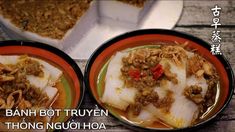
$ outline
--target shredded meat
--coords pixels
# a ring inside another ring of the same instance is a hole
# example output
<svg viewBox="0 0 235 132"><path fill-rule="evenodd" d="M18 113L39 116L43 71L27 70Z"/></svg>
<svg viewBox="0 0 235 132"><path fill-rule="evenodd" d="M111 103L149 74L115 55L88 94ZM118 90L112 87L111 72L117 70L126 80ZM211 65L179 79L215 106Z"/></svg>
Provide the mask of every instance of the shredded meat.
<svg viewBox="0 0 235 132"><path fill-rule="evenodd" d="M38 76L42 77L43 76L42 65L38 62L34 60L30 59L24 59L24 61L22 61L19 63L17 64L20 66L20 70L25 71L27 75L31 75Z"/></svg>
<svg viewBox="0 0 235 132"><path fill-rule="evenodd" d="M141 92L143 93L138 93L138 94L135 99L135 104L131 107L133 107L133 111L134 115L139 115L140 112L143 106L145 106L151 103L157 102L159 98L157 93L153 91L146 91L148 90Z"/></svg>
<svg viewBox="0 0 235 132"><path fill-rule="evenodd" d="M191 100L196 103L199 107L199 115L201 115L210 107L214 104L217 90L218 79L219 79L217 74L213 74L215 75L209 76L204 77L207 79L208 89L204 98L201 94L202 88L196 85L192 85L192 86L186 88L184 92L184 95Z"/></svg>
<svg viewBox="0 0 235 132"><path fill-rule="evenodd" d="M4 99L0 98L0 110L6 108L6 103Z"/></svg>
<svg viewBox="0 0 235 132"><path fill-rule="evenodd" d="M201 94L202 90L202 88L201 87L196 85L191 85L193 86L190 86L186 88L185 89L184 94L187 98L191 100L197 104L199 104L203 102L204 100Z"/></svg>
<svg viewBox="0 0 235 132"><path fill-rule="evenodd" d="M183 59L187 58L186 52L182 47L178 46L164 46L160 49L162 49L161 57L164 58L162 57L166 58L171 59L175 64L179 66L183 65Z"/></svg>
<svg viewBox="0 0 235 132"><path fill-rule="evenodd" d="M188 76L193 75L197 75L195 76L200 77L205 74L208 75L213 75L213 72L215 72L211 64L206 60L200 56L198 55L194 55L194 56L188 59L187 66L187 74Z"/></svg>
<svg viewBox="0 0 235 132"><path fill-rule="evenodd" d="M172 73L170 70L170 64L164 67L159 63L163 58L167 58L172 60L172 62L179 66L180 66L184 63L183 60L186 59L186 54L185 50L181 47L177 46L164 46L157 48L142 48L131 51L128 56L122 59L123 66L121 69L122 76L121 77L127 87L133 87L138 89L138 94L135 100L135 104L132 105L133 113L138 116L143 106L145 106L151 103L156 107L161 108L168 112L171 107L171 104L175 101L170 93L165 98L159 99L157 92L154 92L153 89L154 86L160 85L161 80L165 80L166 79L171 81L175 84L179 83L178 82L176 74Z"/></svg>
<svg viewBox="0 0 235 132"><path fill-rule="evenodd" d="M22 99L19 103L18 108L21 109L25 109L33 107L32 106L32 104L30 103L31 102L24 99Z"/></svg>
<svg viewBox="0 0 235 132"><path fill-rule="evenodd" d="M161 70L159 62L160 62L162 58L167 58L172 60L175 64L179 66L183 64L183 59L187 58L185 50L181 47L177 46L163 46L159 48L145 48L137 49L133 51L130 52L128 56L123 58L122 60L123 64L123 66L121 69L122 75L122 79L124 80L127 87L135 87L139 89L156 86L158 82L157 80L162 77L165 77L161 75L163 72L166 78L176 84L178 83L178 80L176 79L176 75L171 72L170 70L170 66L168 65ZM134 70L135 70L135 73L139 71L139 75L136 75L136 78L134 79L130 77L129 72L129 71ZM157 70L157 72L153 72L153 69Z"/></svg>
<svg viewBox="0 0 235 132"><path fill-rule="evenodd" d="M158 92L146 90L144 91L140 93L139 92L135 99L135 103L131 106L132 111L133 109L133 114L135 115L139 115L141 111L142 107L143 107L152 103L155 107L160 108L162 108L165 112L169 112L170 109L173 102L174 102L174 97L173 99L172 92L170 91L168 91L166 96L163 98L159 98L158 94L156 93Z"/></svg>
<svg viewBox="0 0 235 132"><path fill-rule="evenodd" d="M134 115L139 115L143 107L152 104L157 108L159 108L167 113L170 109L175 99L172 91L168 90L166 96L161 98L159 97L157 92L154 91L154 88L162 88L166 87L169 81L176 85L178 84L177 76L171 68L169 63L165 63L162 67L162 59L167 58L178 67L182 66L186 64L186 71L187 77L194 75L198 78L202 78L206 79L208 86L207 92L205 96L202 95L202 87L196 85L192 85L185 88L183 94L187 98L196 104L199 108L200 112L198 118L204 113L205 113L208 108L214 104L215 100L216 90L219 79L216 71L212 64L210 63L204 58L197 54L193 55L189 59L186 53L187 51L182 48L183 47L177 46L168 45L166 46L161 46L158 48L143 48L131 50L127 57L122 58L121 78L127 88L135 88L138 90L137 94L135 98L135 103L130 106L129 110L132 110Z"/></svg>
<svg viewBox="0 0 235 132"><path fill-rule="evenodd" d="M145 3L147 0L116 0L119 1L129 4L133 5L137 7L143 7Z"/></svg>
<svg viewBox="0 0 235 132"><path fill-rule="evenodd" d="M154 78L153 71L152 73L151 68L155 67L158 63L159 64L160 59L160 55L159 57L161 50L159 49L154 49L145 48L141 49L138 49L134 51L131 52L128 57L125 57L122 59L123 65L122 69L121 67L122 76L123 80L124 80L127 87L134 87L140 89L151 87L155 86L157 84L157 80L155 79ZM135 69L139 71L140 76L136 79L131 78L129 74L131 72L128 72L132 70Z"/></svg>
<svg viewBox="0 0 235 132"><path fill-rule="evenodd" d="M165 97L160 99L157 101L153 103L155 107L159 108L163 108L166 113L169 112L170 109L172 104L174 101L174 99L172 95L173 95L171 91L168 91L166 96Z"/></svg>
<svg viewBox="0 0 235 132"><path fill-rule="evenodd" d="M195 94L197 95L192 94L190 89L186 89L184 95L199 105L200 115L202 115L208 108L214 104L217 90L217 85L219 81L219 78L215 69L212 65L212 64L200 56L199 55L195 55L187 60L187 76L194 75L197 77L204 77L206 80L208 85L208 89L206 94L205 97L202 97L201 94Z"/></svg>
<svg viewBox="0 0 235 132"><path fill-rule="evenodd" d="M3 16L4 17L8 19L15 25L23 30L33 32L45 37L49 37L55 39L62 39L66 32L74 26L77 20L86 12L89 7L90 3L93 0L49 0L45 1L35 0L1 0L0 3L0 12Z"/></svg>
<svg viewBox="0 0 235 132"><path fill-rule="evenodd" d="M172 73L170 70L170 65L168 64L167 63L164 69L164 74L168 80L172 81L174 84L178 84L178 81L176 77L177 77L176 74Z"/></svg>
<svg viewBox="0 0 235 132"><path fill-rule="evenodd" d="M38 87L32 86L26 78L27 75L32 75L37 76L39 77L43 75L42 66L36 61L26 57L25 56L22 60L15 65L6 65L0 64L0 109L10 109L18 107L19 109L23 109L30 108L33 106L42 106L46 105L46 104L49 99L49 98L46 93L42 92Z"/></svg>

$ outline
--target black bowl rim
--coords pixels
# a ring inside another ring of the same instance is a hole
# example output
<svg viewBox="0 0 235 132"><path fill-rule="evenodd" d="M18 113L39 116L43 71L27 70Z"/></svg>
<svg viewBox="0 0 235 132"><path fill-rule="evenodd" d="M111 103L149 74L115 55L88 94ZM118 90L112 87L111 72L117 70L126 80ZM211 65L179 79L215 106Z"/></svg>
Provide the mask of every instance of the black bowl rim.
<svg viewBox="0 0 235 132"><path fill-rule="evenodd" d="M84 76L84 80L85 86L88 90L90 95L94 101L98 104L99 107L105 110L105 108L99 104L93 95L93 94L90 87L89 80L90 69L92 65L95 60L103 50L104 50L111 45L121 40L131 37L137 36L139 35L156 34L171 35L187 39L197 43L207 49L210 49L210 44L201 39L194 36L186 33L173 30L163 29L140 29L142 30L137 30L125 33L112 38L105 42L95 50L88 60L85 69ZM164 129L148 128L136 125L133 124L123 120L121 120L116 117L111 113L109 112L112 117L118 120L125 126L134 130L149 131L157 131L155 130L162 131L175 131L190 130L198 128L203 126L207 124L212 121L215 117L225 109L229 103L233 95L234 87L234 75L231 66L228 61L224 56L225 55L216 55L217 59L222 63L227 73L227 74L229 81L229 93L222 108L211 117L210 118L195 125L189 127L172 129Z"/></svg>
<svg viewBox="0 0 235 132"><path fill-rule="evenodd" d="M54 47L47 44L42 43L28 40L6 40L4 41L0 41L0 47L17 46L26 46L33 47L46 50L54 54L55 54L60 57L64 60L72 67L78 78L78 79L80 86L80 100L79 98L78 102L76 106L76 109L78 109L82 103L84 97L85 91L84 83L84 78L82 73L80 69L76 63L72 58L62 51ZM73 117L74 116L70 116L65 122L66 122L70 121ZM1 51L0 53L1 55Z"/></svg>

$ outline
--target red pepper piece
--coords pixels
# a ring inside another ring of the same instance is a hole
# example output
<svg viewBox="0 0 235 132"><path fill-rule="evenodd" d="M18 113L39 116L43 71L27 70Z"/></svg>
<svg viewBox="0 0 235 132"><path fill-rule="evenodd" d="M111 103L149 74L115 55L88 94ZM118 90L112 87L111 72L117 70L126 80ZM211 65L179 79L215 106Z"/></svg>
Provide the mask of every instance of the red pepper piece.
<svg viewBox="0 0 235 132"><path fill-rule="evenodd" d="M161 77L164 71L163 72L163 68L162 65L158 64L156 66L150 69L153 75L153 77L156 81L159 77Z"/></svg>
<svg viewBox="0 0 235 132"><path fill-rule="evenodd" d="M131 78L135 80L139 80L141 75L141 73L139 69L130 69L128 72L128 74Z"/></svg>
<svg viewBox="0 0 235 132"><path fill-rule="evenodd" d="M150 69L152 72L152 73L160 69L164 69L162 67L162 65L158 64L156 66Z"/></svg>
<svg viewBox="0 0 235 132"><path fill-rule="evenodd" d="M154 72L153 74L153 78L156 80L161 77L164 71L162 70L164 69L159 69L159 70Z"/></svg>

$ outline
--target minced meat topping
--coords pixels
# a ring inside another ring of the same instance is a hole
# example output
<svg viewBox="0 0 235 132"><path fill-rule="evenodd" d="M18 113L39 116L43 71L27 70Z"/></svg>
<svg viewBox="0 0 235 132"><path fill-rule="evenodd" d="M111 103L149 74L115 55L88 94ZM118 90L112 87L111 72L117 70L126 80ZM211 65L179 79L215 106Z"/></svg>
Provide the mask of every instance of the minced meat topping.
<svg viewBox="0 0 235 132"><path fill-rule="evenodd" d="M76 22L86 11L89 7L90 3L93 0L49 0L45 1L37 0L1 0L0 3L0 12L3 16L4 17L8 19L15 25L21 29L24 30L39 34L41 36L47 37L55 39L62 39L66 32L74 26Z"/></svg>
<svg viewBox="0 0 235 132"><path fill-rule="evenodd" d="M164 79L170 80L174 83L177 83L176 75L170 72L170 67L163 69L163 67L160 63L162 57L170 58L175 56L175 58L171 58L177 61L177 64L181 62L181 58L176 55L177 56L174 55L179 53L172 53L171 49L177 49L178 47L174 47L169 46L169 48L167 48L163 46L164 47L158 48L141 48L130 52L128 56L123 58L122 60L123 66L121 69L122 76L121 77L125 83L125 86L129 87L133 87L137 89L138 93L135 99L135 103L131 106L135 115L138 115L143 107L151 103L156 107L158 108L162 108L167 112L168 112L174 100L170 91L168 93L165 98L160 99L158 96L158 93L153 90L154 87L158 85L159 86L161 82L161 80L166 80ZM171 51L167 52L165 52L169 50Z"/></svg>
<svg viewBox="0 0 235 132"><path fill-rule="evenodd" d="M119 1L129 4L133 5L137 7L143 7L145 3L147 0L116 0Z"/></svg>
<svg viewBox="0 0 235 132"><path fill-rule="evenodd" d="M4 65L0 63L0 110L5 109L13 109L17 108L22 109L31 108L35 106L42 107L40 106L45 106L49 99L48 95L39 88L36 87L30 84L26 77L28 75L33 75L37 77L43 77L42 65L41 65L36 61L26 57L21 59L21 61L14 65Z"/></svg>
<svg viewBox="0 0 235 132"><path fill-rule="evenodd" d="M174 100L172 91L168 90L166 96L160 99L158 93L153 89L157 86L160 88L165 86L168 80L177 86L178 82L177 77L175 73L172 73L170 65L169 63L164 64L164 69L163 66L160 62L161 62L163 58L167 58L178 67L182 66L186 64L187 69L186 70L187 77L194 75L196 78L203 77L207 80L208 88L206 95L202 97L202 87L195 85L187 86L184 90L182 94L187 98L192 101L199 106L200 114L204 113L215 101L216 89L216 85L218 82L218 77L217 73L211 63L210 64L207 60L196 54L189 59L186 52L182 47L178 46L161 46L158 48L139 48L130 51L127 57L122 58L121 78L124 82L124 85L128 88L135 88L139 91L135 98L135 103L130 106L131 110L132 110L134 115L138 115L143 107L151 103L157 108L162 108L168 113Z"/></svg>

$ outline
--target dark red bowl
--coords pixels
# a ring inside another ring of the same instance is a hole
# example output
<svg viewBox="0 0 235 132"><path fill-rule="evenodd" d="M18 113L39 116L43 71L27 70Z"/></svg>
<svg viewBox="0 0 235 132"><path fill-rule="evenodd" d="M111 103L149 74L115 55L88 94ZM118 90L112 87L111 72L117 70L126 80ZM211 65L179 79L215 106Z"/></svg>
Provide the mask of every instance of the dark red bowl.
<svg viewBox="0 0 235 132"><path fill-rule="evenodd" d="M164 130L162 131L183 130L197 128L207 123L216 117L220 113L225 109L232 97L234 89L234 77L233 72L230 65L227 60L223 55L219 55L215 56L211 54L210 49L210 45L206 42L194 36L183 33L177 31L157 29L148 29L146 30L140 30L126 33L122 35L116 37L108 41L98 48L92 55L88 61L86 66L84 79L85 85L89 90L91 95L95 100L101 108L110 110L109 113L119 120L125 125L134 129L141 130ZM188 42L187 48L192 49L197 49L198 53L204 57L214 65L217 70L220 77L221 88L220 93L219 99L216 105L205 120L197 124L187 128L171 129L148 128L136 125L129 122L122 118L122 117L109 107L101 102L100 95L104 88L99 88L97 85L98 74L100 73L101 69L104 65L110 58L114 54L118 51L138 46L148 45L157 42L162 42L171 43L176 41L181 44Z"/></svg>
<svg viewBox="0 0 235 132"><path fill-rule="evenodd" d="M84 93L83 80L83 76L81 71L75 61L62 51L58 49L48 45L36 42L28 41L17 41L12 40L8 41L0 41L0 55L27 55L31 57L34 57L39 58L55 66L64 72L61 78L61 81L59 93L64 93L63 96L60 94L55 102L56 103L57 101L60 105L56 104L57 109L77 109L81 104L83 99ZM68 116L65 116L65 114L60 114L60 116L56 118L54 118L53 122L66 122L72 117ZM52 108L54 108L53 105ZM64 103L59 103L62 102Z"/></svg>

